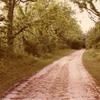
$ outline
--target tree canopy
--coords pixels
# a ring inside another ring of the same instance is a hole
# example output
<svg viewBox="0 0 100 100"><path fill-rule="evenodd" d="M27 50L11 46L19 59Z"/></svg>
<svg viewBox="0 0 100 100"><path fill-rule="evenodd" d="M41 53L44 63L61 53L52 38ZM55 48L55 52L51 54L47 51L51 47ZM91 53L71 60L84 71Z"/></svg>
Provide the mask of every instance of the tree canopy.
<svg viewBox="0 0 100 100"><path fill-rule="evenodd" d="M50 0L41 0L33 1L27 0L27 2L23 0L24 1L17 0L15 3L15 0L13 0L13 2L12 6L10 3L12 3L11 0L9 0L7 3L6 0L2 2L5 2L5 8L4 8L6 15L5 20L6 26L2 27L1 32L1 34L5 34L3 35L3 39L1 39L1 44L5 44L3 43L7 44L5 45L9 51L19 52L25 51L29 53L29 54L38 55L38 56L46 52L52 52L54 49L59 48L73 48L78 49L84 46L84 37L82 34L82 32L79 25L77 24L76 20L72 17L73 13L73 12L68 5L69 4L58 3L54 1Z"/></svg>
<svg viewBox="0 0 100 100"><path fill-rule="evenodd" d="M100 22L97 22L94 28L93 28L88 32L87 41L86 39L87 48L96 48L100 49Z"/></svg>

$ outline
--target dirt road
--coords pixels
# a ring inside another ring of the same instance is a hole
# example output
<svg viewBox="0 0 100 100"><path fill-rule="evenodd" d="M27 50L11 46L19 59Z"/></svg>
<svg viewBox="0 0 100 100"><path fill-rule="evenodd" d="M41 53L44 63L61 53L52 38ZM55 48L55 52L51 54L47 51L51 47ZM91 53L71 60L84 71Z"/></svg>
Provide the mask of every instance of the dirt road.
<svg viewBox="0 0 100 100"><path fill-rule="evenodd" d="M38 73L29 79L27 81L16 88L4 98L1 100L100 100L100 94L98 93L98 89L99 90L91 76L88 73L84 67L82 63L82 56L84 52L84 50L79 50L70 55L63 58L57 61L56 61L42 70Z"/></svg>

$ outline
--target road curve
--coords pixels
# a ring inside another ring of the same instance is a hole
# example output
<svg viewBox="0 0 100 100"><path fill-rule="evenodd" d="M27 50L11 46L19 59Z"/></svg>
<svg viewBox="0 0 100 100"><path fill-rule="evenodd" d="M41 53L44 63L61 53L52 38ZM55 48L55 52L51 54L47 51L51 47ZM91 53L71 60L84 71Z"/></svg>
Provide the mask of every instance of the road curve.
<svg viewBox="0 0 100 100"><path fill-rule="evenodd" d="M17 87L7 95L5 96L6 97L1 99L3 100L100 100L100 96L99 89L96 85L93 79L90 75L86 70L82 63L82 56L85 50L78 50L70 55L62 58L57 61L56 61L50 65L46 67L38 73L37 74L33 76L25 82Z"/></svg>

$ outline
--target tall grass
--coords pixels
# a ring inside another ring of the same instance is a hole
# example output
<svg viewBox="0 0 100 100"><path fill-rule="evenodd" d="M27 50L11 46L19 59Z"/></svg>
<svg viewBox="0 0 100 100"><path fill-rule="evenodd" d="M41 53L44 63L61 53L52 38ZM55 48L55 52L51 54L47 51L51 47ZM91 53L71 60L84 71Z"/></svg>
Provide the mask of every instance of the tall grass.
<svg viewBox="0 0 100 100"><path fill-rule="evenodd" d="M84 54L83 59L84 64L86 67L86 68L93 77L98 85L100 86L100 50L98 49L89 49L91 50L87 50Z"/></svg>

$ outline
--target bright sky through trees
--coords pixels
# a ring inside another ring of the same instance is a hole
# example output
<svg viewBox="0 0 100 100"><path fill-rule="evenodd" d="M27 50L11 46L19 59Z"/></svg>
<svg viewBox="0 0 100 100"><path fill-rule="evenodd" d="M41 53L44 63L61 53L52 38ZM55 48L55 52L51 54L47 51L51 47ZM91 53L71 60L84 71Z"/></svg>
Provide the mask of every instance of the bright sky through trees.
<svg viewBox="0 0 100 100"><path fill-rule="evenodd" d="M76 13L75 17L78 21L78 23L79 23L81 27L83 32L85 33L86 32L92 27L94 26L94 22L90 20L92 19L90 19L88 14L87 11L85 11L81 12L77 5L72 4L74 3L69 3L71 7L75 12Z"/></svg>
<svg viewBox="0 0 100 100"><path fill-rule="evenodd" d="M70 2L69 3L69 4L73 10L74 10L76 14L75 17L78 21L79 25L80 24L83 31L85 33L92 27L96 24L89 18L90 15L86 12L88 11L85 11L81 12L78 7L78 6ZM100 2L97 2L96 5L97 9L100 9ZM95 18L96 18L96 17L95 16Z"/></svg>
<svg viewBox="0 0 100 100"><path fill-rule="evenodd" d="M62 2L67 2L70 6L72 9L73 10L74 10L76 14L75 15L76 20L77 20L81 27L83 32L86 33L87 33L88 30L91 30L89 29L95 25L95 24L89 17L90 15L86 12L88 11L85 11L81 12L78 6L74 4L71 2L69 1L71 0L59 0L60 2L64 1ZM97 9L100 9L100 2L97 2L96 4L95 2ZM97 21L96 17L95 18Z"/></svg>

